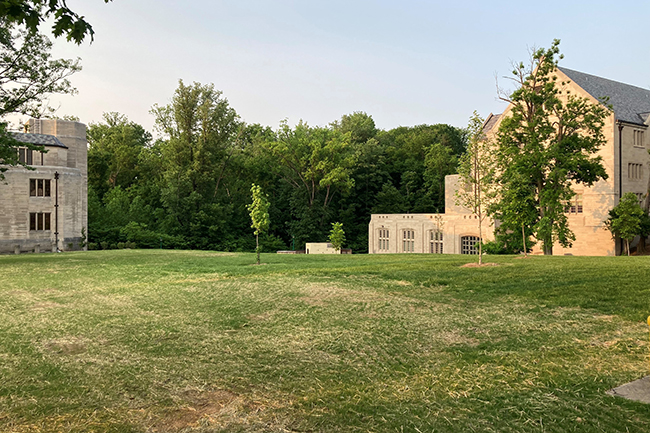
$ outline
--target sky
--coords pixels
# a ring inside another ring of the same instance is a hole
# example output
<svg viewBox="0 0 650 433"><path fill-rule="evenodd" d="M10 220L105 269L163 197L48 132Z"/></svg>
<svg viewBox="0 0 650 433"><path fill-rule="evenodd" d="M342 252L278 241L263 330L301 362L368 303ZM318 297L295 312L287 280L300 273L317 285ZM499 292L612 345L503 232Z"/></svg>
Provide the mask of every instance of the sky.
<svg viewBox="0 0 650 433"><path fill-rule="evenodd" d="M379 128L445 123L464 128L475 109L482 117L503 111L505 104L496 98L496 78L505 87L512 62L526 61L531 47L549 47L555 38L561 39L562 66L650 89L650 57L647 44L650 1L547 1L543 2L501 1L459 1L273 0L114 0L106 5L103 0L67 0L68 6L91 22L96 38L79 46L62 38L54 40L54 57L81 58L83 70L70 79L79 92L75 95L50 98L58 116L75 115L85 124L101 122L103 112L119 112L153 132L154 118L149 112L153 104L168 105L179 82L213 83L245 122L277 127L284 118L292 125L302 119L311 125L326 125L346 114L361 110L372 116Z"/></svg>

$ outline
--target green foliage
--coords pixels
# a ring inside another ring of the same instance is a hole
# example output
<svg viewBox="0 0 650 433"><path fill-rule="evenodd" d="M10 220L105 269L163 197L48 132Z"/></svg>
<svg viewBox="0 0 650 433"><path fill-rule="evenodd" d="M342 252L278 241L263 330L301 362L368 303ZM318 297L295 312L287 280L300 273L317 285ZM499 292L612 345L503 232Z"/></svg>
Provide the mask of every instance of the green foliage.
<svg viewBox="0 0 650 433"><path fill-rule="evenodd" d="M487 217L490 206L494 203L495 195L495 175L492 145L483 132L484 121L475 110L467 127L468 137L467 152L461 156L459 167L459 188L456 192L456 203L471 211L473 215L477 216L479 236L479 264L482 264L483 222Z"/></svg>
<svg viewBox="0 0 650 433"><path fill-rule="evenodd" d="M260 265L260 254L259 235L267 231L270 224L269 213L268 211L270 204L268 200L268 196L263 193L260 186L253 184L251 188L252 203L247 206L248 212L249 210L252 223L251 227L255 229L254 233L256 237L256 242L257 264Z"/></svg>
<svg viewBox="0 0 650 433"><path fill-rule="evenodd" d="M36 32L17 29L12 26L0 28L0 118L11 113L25 114L37 118L50 111L46 101L49 94L74 94L76 90L69 81L70 76L81 69L79 60L57 59L51 59L52 44L47 37Z"/></svg>
<svg viewBox="0 0 650 433"><path fill-rule="evenodd" d="M2 120L6 115L14 113L26 114L33 117L39 117L51 111L48 105L48 96L52 94L72 94L76 91L69 81L69 76L80 70L79 60L51 59L52 43L44 36L36 32L16 29L13 25L0 26L0 181L4 179L4 173L9 166L23 165L18 160L16 147L20 146L35 150L44 151L43 147L17 142L8 131L8 124ZM3 9L16 2L0 1L0 17Z"/></svg>
<svg viewBox="0 0 650 433"><path fill-rule="evenodd" d="M65 34L68 41L73 41L79 45L88 35L93 41L94 33L91 25L86 21L84 17L79 15L68 7L65 0L0 0L0 17L5 23L23 25L34 33L38 31L39 25L50 18L54 19L53 20L52 32L56 38ZM112 0L103 0L107 3Z"/></svg>
<svg viewBox="0 0 650 433"><path fill-rule="evenodd" d="M515 213L505 208L512 205L512 198L524 201L515 205L527 211L523 217L524 223L531 224L529 210L533 206L535 213L532 230L536 238L542 242L545 254L552 254L552 245L556 240L564 247L571 246L574 236L569 227L564 209L565 203L573 197L572 183L591 186L599 180L608 178L600 156L594 155L605 142L603 131L604 122L610 111L604 106L572 94L566 87L566 83L558 81L556 73L558 61L562 57L559 53L559 40L555 40L549 49L539 49L533 52L529 68L522 63L514 66L513 79L518 87L511 95L501 95L503 99L511 104L510 109L501 122L497 135L498 159L501 189L505 191L516 190L510 197L502 197L498 210L509 226L517 226L519 222L508 219Z"/></svg>
<svg viewBox="0 0 650 433"><path fill-rule="evenodd" d="M337 252L340 252L345 242L345 234L343 228L343 224L339 222L334 222L336 223L332 223L332 227L330 231L329 237L329 241Z"/></svg>
<svg viewBox="0 0 650 433"><path fill-rule="evenodd" d="M620 201L614 208L609 211L609 218L604 223L607 229L611 232L613 237L617 236L626 241L627 251L628 257L630 254L630 241L634 239L637 235L641 235L645 227L648 223L648 216L639 204L638 199L634 193L629 192L624 194Z"/></svg>

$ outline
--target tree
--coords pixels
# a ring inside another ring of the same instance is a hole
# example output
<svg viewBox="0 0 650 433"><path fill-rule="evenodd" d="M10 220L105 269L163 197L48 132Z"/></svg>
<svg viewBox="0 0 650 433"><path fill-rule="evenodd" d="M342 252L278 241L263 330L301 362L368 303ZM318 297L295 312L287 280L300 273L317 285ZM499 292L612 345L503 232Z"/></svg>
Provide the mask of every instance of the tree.
<svg viewBox="0 0 650 433"><path fill-rule="evenodd" d="M142 126L133 122L129 121L127 117L118 113L113 112L103 114L104 123L90 123L87 133L89 147L88 152L89 182L101 198L109 188L120 186L126 189L138 178L138 167L141 154L144 148L150 146L152 138L150 133L144 130Z"/></svg>
<svg viewBox="0 0 650 433"><path fill-rule="evenodd" d="M494 200L494 167L491 144L484 133L484 121L475 110L468 125L468 141L466 153L461 157L459 166L460 184L456 194L456 203L468 209L478 218L479 240L479 265L482 264L483 223L487 216L487 212Z"/></svg>
<svg viewBox="0 0 650 433"><path fill-rule="evenodd" d="M553 242L558 241L563 247L569 247L575 238L568 226L568 219L564 212L565 204L575 195L570 185L576 183L591 186L598 180L608 178L601 158L594 155L605 142L603 131L604 121L609 112L605 105L592 103L587 99L571 94L566 88L564 82L558 83L556 72L559 56L559 40L555 40L550 49L533 50L528 67L522 63L514 66L513 77L517 89L509 95L500 90L500 98L510 103L496 135L499 181L501 189L507 191L523 181L523 191L529 191L520 199L534 202L536 216L531 231L538 241L542 241L544 254L552 254ZM499 201L502 210L511 199L503 195Z"/></svg>
<svg viewBox="0 0 650 433"><path fill-rule="evenodd" d="M329 241L332 245L336 251L340 253L341 250L345 241L345 234L343 228L343 224L339 222L334 222L336 223L332 223L332 228L329 235Z"/></svg>
<svg viewBox="0 0 650 433"><path fill-rule="evenodd" d="M638 199L634 193L629 192L624 194L620 201L614 208L609 211L609 218L604 222L606 227L611 232L613 237L617 236L626 241L627 256L630 256L630 241L637 235L641 234L645 213L639 204Z"/></svg>
<svg viewBox="0 0 650 433"><path fill-rule="evenodd" d="M270 223L268 210L270 205L267 195L263 194L260 186L253 184L251 188L252 203L246 207L250 213L252 223L251 227L255 229L254 233L256 237L256 246L257 264L260 264L259 234L267 231Z"/></svg>
<svg viewBox="0 0 650 433"><path fill-rule="evenodd" d="M68 79L70 75L80 70L79 60L51 59L52 43L44 36L33 31L19 30L10 25L0 27L0 165L0 180L4 178L3 174L9 166L22 165L18 160L15 147L20 146L43 151L42 147L17 142L8 130L8 123L2 119L9 114L24 114L34 117L40 117L50 110L47 104L47 96L51 94L72 94L76 91Z"/></svg>
<svg viewBox="0 0 650 433"><path fill-rule="evenodd" d="M275 163L270 167L291 189L289 200L291 204L292 221L290 223L290 230L295 236L298 243L302 243L312 236L324 236L332 211L330 206L335 197L347 195L355 184L352 174L358 157L354 145L350 140L350 132L344 133L338 128L311 127L301 121L293 129L284 121L274 139L265 141L264 146Z"/></svg>
<svg viewBox="0 0 650 433"><path fill-rule="evenodd" d="M54 21L52 31L55 37L66 35L68 41L73 41L79 45L88 34L92 41L94 36L94 32L91 25L82 17L68 7L65 0L0 0L0 19L10 25L12 24L23 25L32 32L37 32L41 23L50 17L54 17ZM107 3L112 0L103 0Z"/></svg>
<svg viewBox="0 0 650 433"><path fill-rule="evenodd" d="M219 91L215 90L213 85L203 85L197 82L187 86L181 80L170 104L163 106L154 105L151 111L156 118L156 128L165 136L160 145L162 162L160 187L161 201L167 211L170 234L184 236L193 248L212 249L235 235L227 229L233 208L233 194L224 181L238 182L237 177L228 172L233 155L240 151L238 138L242 128L239 117ZM242 215L246 212L242 202Z"/></svg>

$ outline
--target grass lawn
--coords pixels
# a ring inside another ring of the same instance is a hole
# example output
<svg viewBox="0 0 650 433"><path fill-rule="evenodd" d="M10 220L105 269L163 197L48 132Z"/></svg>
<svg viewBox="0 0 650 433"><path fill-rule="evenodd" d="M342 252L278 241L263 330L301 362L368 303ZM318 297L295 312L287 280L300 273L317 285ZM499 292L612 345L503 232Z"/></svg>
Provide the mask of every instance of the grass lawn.
<svg viewBox="0 0 650 433"><path fill-rule="evenodd" d="M232 432L650 432L650 406L605 395L606 390L648 374L648 327L644 322L650 311L650 257L535 257L525 260L515 257L488 257L500 266L477 268L460 267L473 259L466 256L405 255L311 256L262 255L263 266L251 266L255 255L187 251L125 250L0 257L0 432Z"/></svg>

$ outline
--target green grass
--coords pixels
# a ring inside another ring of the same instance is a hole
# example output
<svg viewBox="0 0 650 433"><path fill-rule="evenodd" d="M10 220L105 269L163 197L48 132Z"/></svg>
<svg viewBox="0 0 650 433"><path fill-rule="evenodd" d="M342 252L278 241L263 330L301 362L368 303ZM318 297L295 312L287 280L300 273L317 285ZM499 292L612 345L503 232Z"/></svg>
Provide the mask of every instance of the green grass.
<svg viewBox="0 0 650 433"><path fill-rule="evenodd" d="M644 321L650 312L650 257L585 258L581 257L489 257L496 267L461 268L471 257L421 255L321 256L262 255L263 266L252 266L254 255L202 252L126 251L0 256L0 432L258 432L311 431L336 432L650 432L650 406L605 395L606 390L648 374L648 328Z"/></svg>

